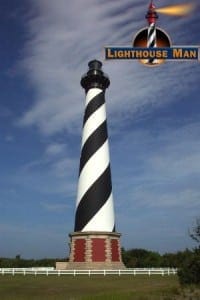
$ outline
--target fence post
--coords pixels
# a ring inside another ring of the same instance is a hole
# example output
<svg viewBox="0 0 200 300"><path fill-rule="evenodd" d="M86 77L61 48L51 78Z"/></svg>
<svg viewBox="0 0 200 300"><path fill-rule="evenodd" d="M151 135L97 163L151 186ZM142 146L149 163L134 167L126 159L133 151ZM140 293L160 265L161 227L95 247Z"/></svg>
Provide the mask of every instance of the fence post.
<svg viewBox="0 0 200 300"><path fill-rule="evenodd" d="M174 276L175 275L177 274L177 269L173 269Z"/></svg>
<svg viewBox="0 0 200 300"><path fill-rule="evenodd" d="M149 272L149 277L151 274L151 270L149 268L148 274Z"/></svg>
<svg viewBox="0 0 200 300"><path fill-rule="evenodd" d="M76 270L74 270L74 277L76 274Z"/></svg>

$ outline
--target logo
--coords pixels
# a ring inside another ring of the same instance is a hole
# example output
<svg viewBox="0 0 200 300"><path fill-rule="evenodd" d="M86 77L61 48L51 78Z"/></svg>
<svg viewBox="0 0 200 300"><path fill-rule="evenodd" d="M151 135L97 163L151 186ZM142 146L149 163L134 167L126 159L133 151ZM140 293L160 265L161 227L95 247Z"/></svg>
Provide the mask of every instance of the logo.
<svg viewBox="0 0 200 300"><path fill-rule="evenodd" d="M194 7L190 4L176 5L157 9L151 0L146 16L148 26L140 30L135 36L130 47L115 46L105 47L105 59L108 60L136 59L146 66L154 67L158 66L167 60L180 60L178 61L187 60L195 60L200 61L200 46L172 46L171 40L168 34L162 29L156 26L156 22L158 18L158 12L163 13L170 15L178 15L182 16L192 11Z"/></svg>

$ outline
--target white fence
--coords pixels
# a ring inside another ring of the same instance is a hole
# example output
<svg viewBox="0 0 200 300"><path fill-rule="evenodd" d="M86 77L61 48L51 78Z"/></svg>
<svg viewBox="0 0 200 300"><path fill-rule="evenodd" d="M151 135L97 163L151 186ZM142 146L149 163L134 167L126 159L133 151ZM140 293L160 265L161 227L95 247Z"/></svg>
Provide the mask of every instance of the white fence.
<svg viewBox="0 0 200 300"><path fill-rule="evenodd" d="M54 275L60 276L63 275L70 275L74 276L79 275L89 275L87 276L96 275L119 275L117 276L126 275L134 275L132 276L141 275L149 275L147 276L156 275L163 275L161 276L170 275L176 275L177 273L177 269L175 268L136 268L132 269L112 270L56 270L53 268L0 268L0 275L4 275L9 274L14 276L20 274L25 276L26 275L47 275L45 276Z"/></svg>

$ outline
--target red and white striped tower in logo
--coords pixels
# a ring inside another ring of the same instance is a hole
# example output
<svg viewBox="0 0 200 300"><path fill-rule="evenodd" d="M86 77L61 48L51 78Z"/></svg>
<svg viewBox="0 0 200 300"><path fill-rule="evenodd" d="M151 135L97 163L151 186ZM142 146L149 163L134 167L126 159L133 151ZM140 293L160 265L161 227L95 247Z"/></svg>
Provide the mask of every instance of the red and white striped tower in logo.
<svg viewBox="0 0 200 300"><path fill-rule="evenodd" d="M113 202L110 165L106 115L105 98L105 91L111 82L102 70L102 62L95 60L88 63L89 68L88 72L81 78L81 86L85 89L86 94L85 115L84 113L82 140L78 187L76 204L75 227L74 232L70 234L70 253L69 262L67 268L80 269L119 269L124 268L121 258L120 234L115 231L115 220Z"/></svg>
<svg viewBox="0 0 200 300"><path fill-rule="evenodd" d="M156 42L156 20L158 19L158 15L156 12L155 7L153 3L153 1L151 1L149 7L148 11L146 15L146 19L147 19L149 25L148 29L147 40L147 47L149 47L153 48L157 47ZM152 64L156 64L157 62L157 60L155 59L150 59L146 62Z"/></svg>

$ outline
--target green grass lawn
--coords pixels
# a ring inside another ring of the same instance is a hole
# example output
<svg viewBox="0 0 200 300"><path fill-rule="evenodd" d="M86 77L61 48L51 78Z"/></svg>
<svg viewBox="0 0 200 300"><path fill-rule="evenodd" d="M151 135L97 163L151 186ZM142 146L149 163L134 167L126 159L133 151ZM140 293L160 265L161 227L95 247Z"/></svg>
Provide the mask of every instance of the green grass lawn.
<svg viewBox="0 0 200 300"><path fill-rule="evenodd" d="M17 299L21 300L42 299L53 299L57 300L62 299L81 299L85 300L94 299L113 300L122 299L133 299L144 300L148 299L153 300L164 299L162 300L179 299L174 297L180 295L178 280L176 276L163 276L155 275L150 277L141 275L137 276L124 275L120 277L118 276L105 276L94 275L90 277L84 275L75 277L69 276L62 276L58 277L53 275L49 276L37 276L27 275L29 276L18 275L14 276L10 275L0 276L0 300L13 300Z"/></svg>

